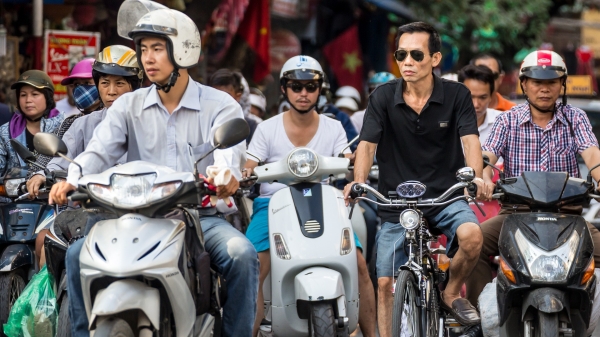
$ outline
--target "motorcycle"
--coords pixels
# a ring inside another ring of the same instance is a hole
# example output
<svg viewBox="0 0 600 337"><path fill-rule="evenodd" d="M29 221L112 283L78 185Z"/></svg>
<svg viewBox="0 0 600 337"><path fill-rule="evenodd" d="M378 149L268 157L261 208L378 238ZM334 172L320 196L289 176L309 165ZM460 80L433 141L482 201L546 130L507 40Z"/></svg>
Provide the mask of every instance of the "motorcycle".
<svg viewBox="0 0 600 337"><path fill-rule="evenodd" d="M211 193L200 179L197 169L193 172L176 172L169 168L141 161L136 161L111 168L102 173L89 175L80 178L77 192L69 196L70 200L83 202L85 208L95 207L108 210L118 215L118 219L100 221L93 226L87 236L80 256L81 274L84 301L90 329L96 337L114 336L191 336L213 336L220 336L220 304L223 300L221 285L222 281L214 271L210 270L210 259L202 247L201 233L196 233L194 222L156 216L173 209L196 208L202 203L202 197ZM215 133L213 148L196 161L196 165L215 150L227 148L245 140L249 131L244 119L233 119L219 127ZM37 151L45 155L66 157L67 149L63 142L51 134L39 133L34 136ZM190 245L190 241L196 241L197 245Z"/></svg>
<svg viewBox="0 0 600 337"><path fill-rule="evenodd" d="M0 181L0 194L11 201L0 206L2 217L0 229L0 326L6 323L12 306L38 268L35 257L35 242L38 232L53 222L55 217L55 210L45 202L37 200L33 201L26 198L24 189L28 171L26 168L11 168ZM17 141L11 139L11 144L17 153L25 162L30 163L35 161L35 156ZM2 331L0 335L4 336Z"/></svg>
<svg viewBox="0 0 600 337"><path fill-rule="evenodd" d="M497 278L497 300L501 336L549 337L554 336L584 337L589 324L596 284L594 272L593 242L585 220L581 215L560 213L560 207L588 205L591 198L600 197L594 194L594 185L590 174L586 180L571 177L565 172L523 172L521 176L507 179L502 174L493 197L501 202L504 208L511 205L527 205L530 211L511 214L504 221L499 239L500 265Z"/></svg>
<svg viewBox="0 0 600 337"><path fill-rule="evenodd" d="M337 157L324 157L305 147L293 149L286 159L256 167L252 178L258 183L280 182L289 186L274 193L269 202L269 238L271 249L271 272L264 285L266 313L272 325L261 325L261 334L275 336L336 336L347 336L357 328L359 308L357 258L353 227L341 191L332 186L321 184L322 180L349 171L349 159Z"/></svg>

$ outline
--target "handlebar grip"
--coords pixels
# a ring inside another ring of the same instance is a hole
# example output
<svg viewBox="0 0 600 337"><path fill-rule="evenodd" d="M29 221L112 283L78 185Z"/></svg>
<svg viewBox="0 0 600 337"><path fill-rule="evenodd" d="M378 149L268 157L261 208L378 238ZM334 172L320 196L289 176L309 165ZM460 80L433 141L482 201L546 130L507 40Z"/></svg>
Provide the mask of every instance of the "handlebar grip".
<svg viewBox="0 0 600 337"><path fill-rule="evenodd" d="M475 197L476 197L477 193L477 186L476 184L472 184L467 187L467 190L470 196Z"/></svg>
<svg viewBox="0 0 600 337"><path fill-rule="evenodd" d="M69 197L70 200L73 201L87 201L89 198L88 194L79 192L73 192Z"/></svg>
<svg viewBox="0 0 600 337"><path fill-rule="evenodd" d="M356 184L352 185L351 190L350 197L353 199L358 198L356 197L360 196L365 193L365 191L358 183L354 183Z"/></svg>

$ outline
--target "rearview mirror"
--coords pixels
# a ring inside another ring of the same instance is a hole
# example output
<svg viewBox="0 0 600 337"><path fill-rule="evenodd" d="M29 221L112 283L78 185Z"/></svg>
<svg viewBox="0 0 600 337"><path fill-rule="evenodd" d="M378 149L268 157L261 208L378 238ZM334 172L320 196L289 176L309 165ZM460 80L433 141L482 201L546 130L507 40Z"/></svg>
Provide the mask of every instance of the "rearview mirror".
<svg viewBox="0 0 600 337"><path fill-rule="evenodd" d="M55 157L62 155L66 155L68 153L68 149L65 143L59 138L55 135L51 133L44 133L40 132L35 135L33 140L36 151L44 155Z"/></svg>
<svg viewBox="0 0 600 337"><path fill-rule="evenodd" d="M223 124L218 127L215 133L213 142L215 147L219 149L225 149L233 146L245 140L249 134L250 131L247 123L244 119L240 118L235 118Z"/></svg>
<svg viewBox="0 0 600 337"><path fill-rule="evenodd" d="M35 162L36 159L34 154L27 148L15 139L10 139L10 142L11 146L19 156L20 157L25 161L31 161Z"/></svg>
<svg viewBox="0 0 600 337"><path fill-rule="evenodd" d="M475 173L474 169L470 167L463 167L457 171L456 176L457 180L461 181L462 182L469 182L473 181L476 176Z"/></svg>

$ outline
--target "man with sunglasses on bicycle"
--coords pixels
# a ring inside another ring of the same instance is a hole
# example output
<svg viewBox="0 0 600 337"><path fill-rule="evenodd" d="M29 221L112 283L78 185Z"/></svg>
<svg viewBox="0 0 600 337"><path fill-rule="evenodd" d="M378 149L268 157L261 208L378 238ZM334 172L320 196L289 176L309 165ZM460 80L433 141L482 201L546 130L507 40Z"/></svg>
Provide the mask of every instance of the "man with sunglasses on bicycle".
<svg viewBox="0 0 600 337"><path fill-rule="evenodd" d="M440 53L441 40L437 32L431 25L421 22L416 22L399 27L395 57L403 78L382 84L370 95L356 156L354 176L355 181L347 185L343 194L349 204L351 187L356 183L365 183L375 155L380 169L379 192L387 196L389 191L395 191L398 184L411 180L419 181L428 186L423 198L437 197L457 182L455 172L466 165L472 167L476 172L477 197L482 198L492 192L491 187L484 184L482 177L483 166L475 112L469 90L462 84L442 79L433 74L433 68L439 64L442 57ZM464 326L476 325L481 321L478 312L468 300L461 298L459 293L462 285L472 272L481 248L482 236L476 216L463 199L441 207L428 207L421 210L430 227L435 227L448 237L447 254L453 258L450 268L450 277L439 304ZM408 259L404 249L405 229L398 223L401 210L379 207L378 211L383 223L382 228L377 236L378 322L380 336L385 337L391 336L392 320L393 286L395 273ZM461 190L451 197L461 196Z"/></svg>

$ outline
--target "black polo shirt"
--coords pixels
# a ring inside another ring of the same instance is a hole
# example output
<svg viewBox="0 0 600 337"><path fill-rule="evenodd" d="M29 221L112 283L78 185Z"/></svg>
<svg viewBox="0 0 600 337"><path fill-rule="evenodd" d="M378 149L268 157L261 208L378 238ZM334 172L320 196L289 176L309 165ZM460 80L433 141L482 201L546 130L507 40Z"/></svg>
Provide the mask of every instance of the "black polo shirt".
<svg viewBox="0 0 600 337"><path fill-rule="evenodd" d="M398 79L379 86L370 96L361 133L360 140L378 144L376 156L379 167L379 191L387 197L389 191L395 191L398 184L411 180L416 180L425 184L427 188L424 198L438 197L453 184L457 183L456 174L458 169L466 165L460 137L472 134L478 135L476 115L469 90L461 83L446 80L434 75L434 88L431 96L419 115L403 99L403 79ZM399 222L399 214L401 210L379 207L379 214L384 222ZM421 208L431 224L434 217L442 208Z"/></svg>

